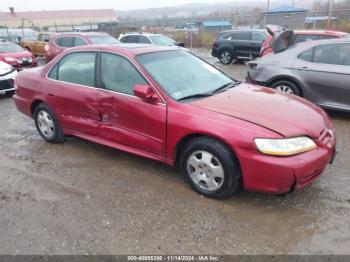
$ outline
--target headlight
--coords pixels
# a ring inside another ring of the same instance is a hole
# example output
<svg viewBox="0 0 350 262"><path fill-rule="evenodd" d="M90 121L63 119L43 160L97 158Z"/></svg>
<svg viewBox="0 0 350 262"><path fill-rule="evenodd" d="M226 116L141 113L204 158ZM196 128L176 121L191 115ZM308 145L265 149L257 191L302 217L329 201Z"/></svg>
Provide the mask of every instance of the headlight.
<svg viewBox="0 0 350 262"><path fill-rule="evenodd" d="M277 139L262 139L258 138L254 140L255 143L259 151L264 154L280 156L289 156L298 154L304 152L309 151L317 147L313 140L307 137L295 137L297 138Z"/></svg>
<svg viewBox="0 0 350 262"><path fill-rule="evenodd" d="M5 61L8 62L12 62L17 61L15 58L11 57L5 57Z"/></svg>

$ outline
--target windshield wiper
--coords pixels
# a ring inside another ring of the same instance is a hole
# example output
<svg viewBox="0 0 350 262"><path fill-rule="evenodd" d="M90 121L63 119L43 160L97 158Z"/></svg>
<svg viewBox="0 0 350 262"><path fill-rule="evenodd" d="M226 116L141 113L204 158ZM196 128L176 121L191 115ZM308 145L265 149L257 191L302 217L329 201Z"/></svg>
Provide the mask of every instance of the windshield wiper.
<svg viewBox="0 0 350 262"><path fill-rule="evenodd" d="M214 94L228 90L228 89L233 87L237 85L238 83L233 81L233 82L228 83L223 85L216 89L211 92L210 95L214 95Z"/></svg>
<svg viewBox="0 0 350 262"><path fill-rule="evenodd" d="M191 99L193 99L207 97L212 95L211 93L207 94L209 93L203 93L201 94L195 94L183 97L177 100L177 101L181 101Z"/></svg>

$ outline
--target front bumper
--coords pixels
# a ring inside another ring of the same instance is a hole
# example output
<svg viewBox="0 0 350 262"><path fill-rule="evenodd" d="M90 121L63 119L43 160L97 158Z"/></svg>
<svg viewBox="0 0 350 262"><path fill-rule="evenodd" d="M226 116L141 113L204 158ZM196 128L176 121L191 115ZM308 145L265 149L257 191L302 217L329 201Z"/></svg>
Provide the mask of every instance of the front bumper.
<svg viewBox="0 0 350 262"><path fill-rule="evenodd" d="M316 149L298 155L287 157L280 157L265 155L251 149L238 149L237 154L240 161L243 174L243 184L244 190L262 192L277 194L283 194L288 193L294 190L299 190L312 183L320 177L328 164L334 160L336 150L335 143L335 138L331 137L326 142L322 141L317 141L318 145Z"/></svg>
<svg viewBox="0 0 350 262"><path fill-rule="evenodd" d="M13 92L15 90L14 85L14 80L17 74L17 71L14 71L6 75L0 76L0 95L3 95L9 92Z"/></svg>

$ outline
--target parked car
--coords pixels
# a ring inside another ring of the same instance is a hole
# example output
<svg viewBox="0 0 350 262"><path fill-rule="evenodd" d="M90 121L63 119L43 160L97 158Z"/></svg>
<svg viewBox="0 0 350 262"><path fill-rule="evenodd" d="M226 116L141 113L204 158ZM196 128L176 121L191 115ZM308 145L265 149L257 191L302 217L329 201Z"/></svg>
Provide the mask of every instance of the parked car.
<svg viewBox="0 0 350 262"><path fill-rule="evenodd" d="M179 167L191 187L199 193L209 197L228 197L242 189L281 194L300 189L318 179L328 163L332 161L335 150L335 129L324 111L306 100L277 92L268 88L239 83L212 66L180 47L138 46L134 45L114 46L88 46L68 49L39 70L27 70L19 73L15 81L16 89L14 100L19 111L34 119L38 132L47 142L56 143L64 141L64 135L75 136Z"/></svg>
<svg viewBox="0 0 350 262"><path fill-rule="evenodd" d="M301 96L323 107L328 108L350 111L350 39L334 39L301 43L293 46L282 52L266 56L249 64L248 81L262 85L268 86L277 90ZM275 46L280 46L277 42Z"/></svg>
<svg viewBox="0 0 350 262"><path fill-rule="evenodd" d="M49 43L45 46L46 56L46 62L48 62L63 51L68 48L79 46L99 44L100 45L110 45L119 44L120 42L116 39L105 33L88 33L73 32L69 33L63 33L56 35L50 39Z"/></svg>
<svg viewBox="0 0 350 262"><path fill-rule="evenodd" d="M20 46L14 43L5 41L0 41L0 61L2 61L10 65L19 70L23 69L24 68L33 67L37 66L37 62L34 55L30 52L26 50L25 50Z"/></svg>
<svg viewBox="0 0 350 262"><path fill-rule="evenodd" d="M46 52L45 51L45 46L50 40L53 36L57 34L58 33L50 32L39 32L36 40L24 40L21 42L21 46L26 49L30 52L37 56L45 56Z"/></svg>
<svg viewBox="0 0 350 262"><path fill-rule="evenodd" d="M293 32L293 36L290 42L289 41L289 46L291 46L298 43L311 41L331 39L349 37L350 35L347 33L338 31L324 30L294 30ZM273 26L271 27L267 27L268 29L269 34L268 36L263 43L261 50L261 56L264 56L274 52L273 51L271 47L271 46L274 36L286 29L277 26Z"/></svg>
<svg viewBox="0 0 350 262"><path fill-rule="evenodd" d="M14 93L14 81L15 77L17 74L17 72L15 68L4 62L0 61L0 96L4 96L13 95Z"/></svg>
<svg viewBox="0 0 350 262"><path fill-rule="evenodd" d="M151 44L161 46L178 46L185 47L184 43L180 42L176 42L176 41L166 36L160 34L144 33L128 33L124 34L121 34L118 38L120 42L125 43L134 43L147 44Z"/></svg>
<svg viewBox="0 0 350 262"><path fill-rule="evenodd" d="M214 41L212 51L212 56L218 58L222 64L228 65L229 64L234 63L240 60L246 60L250 61L260 56L260 52L263 41L267 38L268 34L266 30L251 29L247 30L236 30L231 33L223 35L222 37Z"/></svg>

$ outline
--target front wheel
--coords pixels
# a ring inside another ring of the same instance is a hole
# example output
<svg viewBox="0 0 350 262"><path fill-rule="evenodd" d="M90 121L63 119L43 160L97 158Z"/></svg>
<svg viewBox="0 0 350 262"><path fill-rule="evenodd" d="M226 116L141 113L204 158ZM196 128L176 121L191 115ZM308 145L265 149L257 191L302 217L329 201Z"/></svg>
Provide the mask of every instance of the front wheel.
<svg viewBox="0 0 350 262"><path fill-rule="evenodd" d="M63 132L61 127L55 115L51 109L45 104L40 104L35 110L34 114L34 118L36 126L37 129L42 138L46 141L50 143L58 143L63 142L64 138Z"/></svg>
<svg viewBox="0 0 350 262"><path fill-rule="evenodd" d="M219 57L220 63L225 64L223 65L228 65L232 63L236 62L235 56L234 55L230 50L226 49L225 49L220 52Z"/></svg>
<svg viewBox="0 0 350 262"><path fill-rule="evenodd" d="M207 197L218 198L225 198L239 192L241 188L241 174L238 162L236 158L226 145L214 139L205 137L201 137L191 141L186 145L180 160L180 168L186 180L193 190Z"/></svg>

